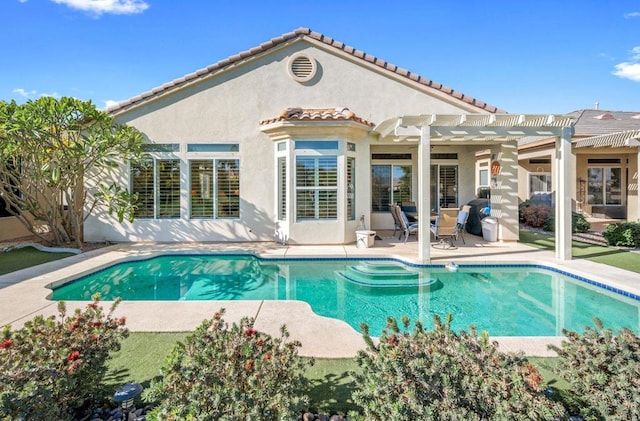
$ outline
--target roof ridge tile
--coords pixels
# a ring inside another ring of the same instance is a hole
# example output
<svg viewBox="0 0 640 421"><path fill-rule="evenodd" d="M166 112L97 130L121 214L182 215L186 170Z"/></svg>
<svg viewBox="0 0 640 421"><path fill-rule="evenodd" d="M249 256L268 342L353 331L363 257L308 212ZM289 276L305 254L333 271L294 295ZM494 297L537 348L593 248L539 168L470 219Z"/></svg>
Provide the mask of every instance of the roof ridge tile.
<svg viewBox="0 0 640 421"><path fill-rule="evenodd" d="M492 113L504 112L496 107L457 92L446 86L397 66L384 60L317 32L305 27L299 27L293 31L280 35L249 49L223 59L202 69L197 70L185 76L176 79L107 108L107 112L115 112L123 109L151 96L159 95L164 91L172 89L192 80L205 77L211 73L234 63L251 57L292 39L306 36L342 51L348 54L421 84L428 87L441 91L465 102Z"/></svg>

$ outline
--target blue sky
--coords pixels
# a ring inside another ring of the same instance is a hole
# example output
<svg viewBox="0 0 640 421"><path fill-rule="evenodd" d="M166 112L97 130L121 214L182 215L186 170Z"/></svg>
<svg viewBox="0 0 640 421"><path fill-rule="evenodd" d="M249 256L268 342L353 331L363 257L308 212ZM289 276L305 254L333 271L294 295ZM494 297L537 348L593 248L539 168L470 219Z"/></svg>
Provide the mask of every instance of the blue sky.
<svg viewBox="0 0 640 421"><path fill-rule="evenodd" d="M0 100L22 102L42 96L72 96L85 100L91 99L99 108L105 108L108 103L122 101L300 27L306 27L512 113L563 113L594 106L597 101L606 110L640 111L640 0L520 0L376 1L301 1L129 0L2 0L0 6L0 32L3 48L0 57Z"/></svg>

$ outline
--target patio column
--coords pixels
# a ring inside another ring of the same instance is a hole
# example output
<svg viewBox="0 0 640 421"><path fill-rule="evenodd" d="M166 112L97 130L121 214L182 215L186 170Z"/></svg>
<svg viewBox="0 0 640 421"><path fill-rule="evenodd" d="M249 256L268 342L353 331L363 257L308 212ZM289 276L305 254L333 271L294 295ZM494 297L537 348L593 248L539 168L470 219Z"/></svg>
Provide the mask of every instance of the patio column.
<svg viewBox="0 0 640 421"><path fill-rule="evenodd" d="M555 175L553 179L555 191L555 257L560 260L571 260L572 256L572 201L571 186L573 181L571 177L572 171L573 156L571 149L571 143L572 127L563 127L561 137L556 138L556 142L554 163Z"/></svg>
<svg viewBox="0 0 640 421"><path fill-rule="evenodd" d="M637 156L636 171L635 175L636 179L636 207L635 214L637 223L638 222L640 222L640 147L638 147L637 150Z"/></svg>
<svg viewBox="0 0 640 421"><path fill-rule="evenodd" d="M418 209L420 215L418 233L418 258L423 263L430 263L430 215L431 211L430 200L430 126L426 125L420 128L420 140L418 148Z"/></svg>

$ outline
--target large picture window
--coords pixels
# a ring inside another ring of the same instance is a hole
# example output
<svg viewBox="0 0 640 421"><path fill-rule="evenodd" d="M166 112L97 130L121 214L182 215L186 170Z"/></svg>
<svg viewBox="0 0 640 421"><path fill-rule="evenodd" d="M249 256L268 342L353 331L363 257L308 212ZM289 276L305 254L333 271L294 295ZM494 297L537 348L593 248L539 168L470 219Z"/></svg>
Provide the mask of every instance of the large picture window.
<svg viewBox="0 0 640 421"><path fill-rule="evenodd" d="M135 211L135 218L142 218L172 219L180 217L180 159L156 159L148 157L131 163L131 192L138 195L137 207Z"/></svg>
<svg viewBox="0 0 640 421"><path fill-rule="evenodd" d="M239 163L238 159L209 159L205 160L190 160L190 218L238 218L240 206L240 190Z"/></svg>
<svg viewBox="0 0 640 421"><path fill-rule="evenodd" d="M394 203L412 201L412 165L372 165L372 212L389 212L389 204Z"/></svg>
<svg viewBox="0 0 640 421"><path fill-rule="evenodd" d="M622 171L620 167L590 167L588 170L588 204L593 205L620 205L622 202Z"/></svg>
<svg viewBox="0 0 640 421"><path fill-rule="evenodd" d="M337 156L296 156L296 216L297 220L337 220L337 199L338 187Z"/></svg>

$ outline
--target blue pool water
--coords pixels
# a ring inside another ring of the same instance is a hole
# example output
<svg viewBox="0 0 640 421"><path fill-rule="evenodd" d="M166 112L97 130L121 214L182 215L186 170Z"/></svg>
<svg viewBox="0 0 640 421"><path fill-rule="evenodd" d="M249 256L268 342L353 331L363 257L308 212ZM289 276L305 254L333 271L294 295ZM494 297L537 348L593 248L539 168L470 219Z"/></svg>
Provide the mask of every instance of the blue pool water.
<svg viewBox="0 0 640 421"><path fill-rule="evenodd" d="M600 288L594 282L542 266L528 265L491 266L461 265L455 273L442 266L412 266L388 259L365 260L295 259L262 259L249 255L169 255L138 261L120 263L54 288L50 298L54 300L90 300L93 294L100 293L103 300L112 300L119 296L125 300L300 300L309 303L316 314L345 321L358 330L361 322L369 324L372 334L379 335L388 316L408 316L413 320L419 319L428 327L433 325L433 313L444 317L449 313L454 315L453 329L466 329L472 324L494 336L560 336L562 328L581 331L597 316L609 328L627 327L639 333L640 302L637 297Z"/></svg>

